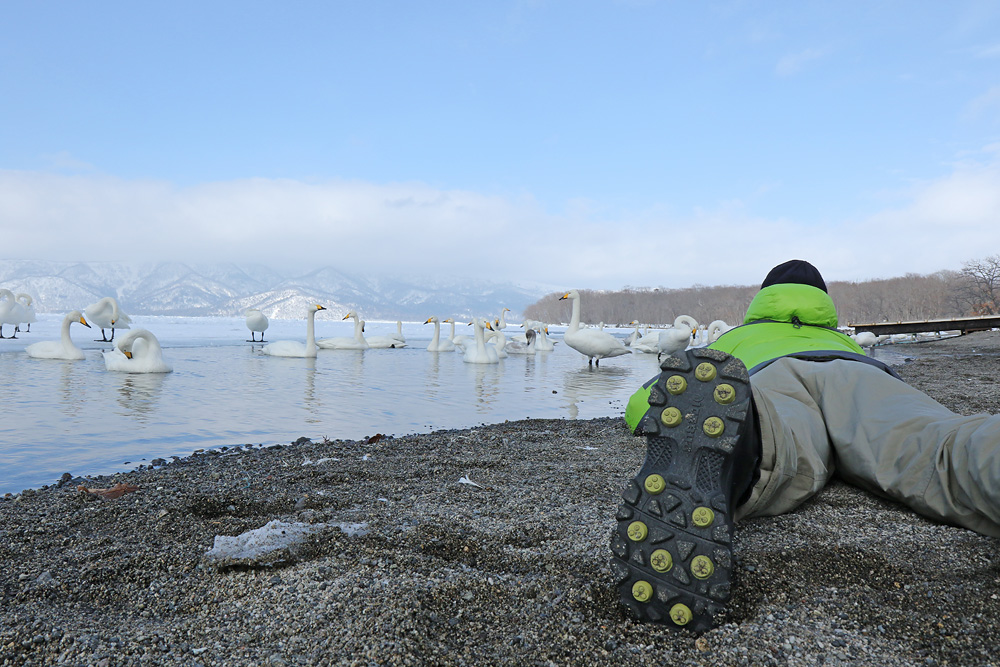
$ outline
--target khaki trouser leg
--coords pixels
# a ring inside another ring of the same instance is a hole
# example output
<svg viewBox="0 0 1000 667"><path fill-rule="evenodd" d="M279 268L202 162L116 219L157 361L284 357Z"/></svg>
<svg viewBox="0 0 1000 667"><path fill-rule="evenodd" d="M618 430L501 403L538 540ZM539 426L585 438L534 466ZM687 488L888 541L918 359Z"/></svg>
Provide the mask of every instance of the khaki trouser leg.
<svg viewBox="0 0 1000 667"><path fill-rule="evenodd" d="M1000 536L1000 416L981 415L959 416L915 389L875 367L855 361L837 360L823 362L782 358L753 376L751 382L761 426L762 450L761 477L749 501L738 509L738 517L779 514L789 511L820 491L836 468L839 475L848 482L893 499L932 519L955 524L989 535Z"/></svg>

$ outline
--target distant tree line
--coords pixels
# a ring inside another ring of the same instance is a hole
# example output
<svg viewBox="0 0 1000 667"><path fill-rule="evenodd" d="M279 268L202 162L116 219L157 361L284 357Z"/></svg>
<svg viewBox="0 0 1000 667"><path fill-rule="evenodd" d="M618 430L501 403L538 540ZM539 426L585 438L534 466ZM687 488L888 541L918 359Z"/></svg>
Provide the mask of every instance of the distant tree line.
<svg viewBox="0 0 1000 667"><path fill-rule="evenodd" d="M907 274L901 277L851 282L827 282L829 292L836 305L841 325L914 320L939 319L1000 313L1000 254L965 262L961 271L944 270L929 275ZM752 299L759 290L759 285L743 286L729 285L712 287L696 285L688 288L639 288L627 286L619 291L581 290L581 320L590 324L604 323L613 326L627 326L634 321L643 325L670 326L678 315L689 315L704 324L721 319L731 325L741 323ZM551 323L567 323L570 317L570 302L559 300L563 293L552 293L524 309L525 318Z"/></svg>

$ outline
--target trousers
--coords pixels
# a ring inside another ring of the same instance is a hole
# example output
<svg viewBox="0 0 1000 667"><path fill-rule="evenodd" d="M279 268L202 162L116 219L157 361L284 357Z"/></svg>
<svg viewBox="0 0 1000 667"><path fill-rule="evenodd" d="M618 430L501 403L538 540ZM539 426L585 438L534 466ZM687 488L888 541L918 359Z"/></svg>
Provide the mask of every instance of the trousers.
<svg viewBox="0 0 1000 667"><path fill-rule="evenodd" d="M751 376L751 387L760 425L761 449L760 477L746 502L736 510L736 519L787 513L819 492L835 473L849 483L901 503L932 520L964 527L989 536L1000 537L1000 415L960 416L899 379L874 366L850 360L817 361L783 357Z"/></svg>

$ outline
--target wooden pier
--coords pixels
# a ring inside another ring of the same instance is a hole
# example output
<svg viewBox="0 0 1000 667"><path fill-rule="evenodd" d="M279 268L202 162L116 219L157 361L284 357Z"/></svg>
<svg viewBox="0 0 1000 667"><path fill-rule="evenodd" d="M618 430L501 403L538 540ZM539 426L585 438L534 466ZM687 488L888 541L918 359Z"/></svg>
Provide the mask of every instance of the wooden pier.
<svg viewBox="0 0 1000 667"><path fill-rule="evenodd" d="M987 316L916 321L898 321L893 323L887 322L867 324L849 324L854 328L855 333L870 332L876 335L909 334L944 331L959 331L962 335L972 332L989 330L995 328L1000 328L1000 316L993 315Z"/></svg>

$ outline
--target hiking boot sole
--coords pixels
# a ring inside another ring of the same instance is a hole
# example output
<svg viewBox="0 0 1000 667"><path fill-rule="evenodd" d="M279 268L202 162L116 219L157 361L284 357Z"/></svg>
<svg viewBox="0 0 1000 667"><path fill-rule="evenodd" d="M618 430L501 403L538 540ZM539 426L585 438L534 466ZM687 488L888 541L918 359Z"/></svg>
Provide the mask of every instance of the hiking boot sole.
<svg viewBox="0 0 1000 667"><path fill-rule="evenodd" d="M700 632L715 626L724 615L730 598L733 569L732 550L734 497L733 483L734 449L747 425L751 401L749 377L743 363L722 351L700 348L664 358L659 376L649 394L650 408L639 422L635 433L647 437L647 455L639 472L624 488L611 545L611 568L622 602L637 618Z"/></svg>

